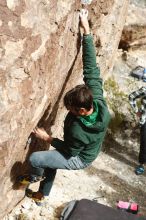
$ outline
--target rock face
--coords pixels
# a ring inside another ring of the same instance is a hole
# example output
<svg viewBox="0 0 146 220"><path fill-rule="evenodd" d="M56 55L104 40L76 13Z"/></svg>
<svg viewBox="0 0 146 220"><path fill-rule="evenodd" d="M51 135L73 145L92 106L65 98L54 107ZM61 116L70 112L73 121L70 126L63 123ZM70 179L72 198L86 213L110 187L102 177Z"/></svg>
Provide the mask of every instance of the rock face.
<svg viewBox="0 0 146 220"><path fill-rule="evenodd" d="M40 0L36 1L32 0L27 1L23 0L1 0L0 5L0 120L1 124L0 129L0 182L1 192L0 203L1 208L0 219L8 212L22 199L24 192L16 189L14 184L16 176L25 171L28 156L30 152L36 150L36 145L42 149L42 144L37 142L32 137L31 143L27 143L28 138L32 130L37 124L42 125L49 131L55 120L57 112L63 93L81 81L82 66L81 57L80 41L78 23L78 11L81 7L80 1L58 0ZM111 70L125 20L128 4L128 0L120 0L94 1L88 7L90 16L91 26L94 36L97 53L97 58L103 75ZM60 132L61 128L60 121L58 121L54 135ZM64 109L60 109L60 115L63 115Z"/></svg>

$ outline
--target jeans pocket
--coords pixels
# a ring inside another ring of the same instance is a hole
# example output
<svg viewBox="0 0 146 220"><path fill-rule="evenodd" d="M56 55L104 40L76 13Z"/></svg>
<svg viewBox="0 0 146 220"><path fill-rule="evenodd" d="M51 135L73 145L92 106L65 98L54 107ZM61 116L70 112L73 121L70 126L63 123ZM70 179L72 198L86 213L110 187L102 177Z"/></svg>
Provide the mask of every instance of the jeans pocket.
<svg viewBox="0 0 146 220"><path fill-rule="evenodd" d="M90 165L90 164L85 163L81 161L81 159L77 156L73 157L71 157L68 161L69 169L75 170L82 169L83 169Z"/></svg>

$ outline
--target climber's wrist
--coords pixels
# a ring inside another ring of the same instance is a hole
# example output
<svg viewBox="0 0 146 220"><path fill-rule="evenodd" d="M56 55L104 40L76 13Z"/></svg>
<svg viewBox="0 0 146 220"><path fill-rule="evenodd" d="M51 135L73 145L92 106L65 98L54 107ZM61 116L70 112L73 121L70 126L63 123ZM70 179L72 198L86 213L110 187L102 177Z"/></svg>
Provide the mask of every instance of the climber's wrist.
<svg viewBox="0 0 146 220"><path fill-rule="evenodd" d="M89 35L90 33L90 28L88 27L84 27L84 35Z"/></svg>

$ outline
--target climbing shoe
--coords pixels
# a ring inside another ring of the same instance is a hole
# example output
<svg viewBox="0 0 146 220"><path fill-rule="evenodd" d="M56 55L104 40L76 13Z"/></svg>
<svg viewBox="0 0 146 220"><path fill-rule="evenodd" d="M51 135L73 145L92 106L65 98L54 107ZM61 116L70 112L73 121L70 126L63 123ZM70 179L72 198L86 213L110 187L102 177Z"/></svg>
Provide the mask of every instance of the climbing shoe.
<svg viewBox="0 0 146 220"><path fill-rule="evenodd" d="M37 205L40 206L44 206L46 204L46 200L42 193L38 191L39 192L34 192L30 189L26 189L25 194L26 196L34 200Z"/></svg>
<svg viewBox="0 0 146 220"><path fill-rule="evenodd" d="M142 175L144 172L144 166L143 165L139 165L135 170L136 175Z"/></svg>
<svg viewBox="0 0 146 220"><path fill-rule="evenodd" d="M34 175L25 174L23 175L18 177L17 180L18 182L24 185L29 185L30 183L34 183L39 181L43 179L43 177L42 176L38 176Z"/></svg>

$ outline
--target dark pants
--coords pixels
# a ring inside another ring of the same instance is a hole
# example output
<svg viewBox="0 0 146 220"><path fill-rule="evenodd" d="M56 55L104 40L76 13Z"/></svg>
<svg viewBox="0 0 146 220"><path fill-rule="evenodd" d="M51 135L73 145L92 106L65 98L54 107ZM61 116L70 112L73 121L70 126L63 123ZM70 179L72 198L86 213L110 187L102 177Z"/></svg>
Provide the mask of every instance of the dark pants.
<svg viewBox="0 0 146 220"><path fill-rule="evenodd" d="M139 163L142 164L146 163L146 122L141 126L140 131L140 146L139 159Z"/></svg>
<svg viewBox="0 0 146 220"><path fill-rule="evenodd" d="M82 169L88 166L89 166L89 164L82 162L78 156L72 157L67 157L63 154L60 152L56 150L51 150L49 151L42 151L36 152L31 155L29 159L32 167L32 175L39 176L44 176L45 178L44 180L40 182L39 192L41 192L44 196L48 196L52 187L56 174L57 169L77 170Z"/></svg>

